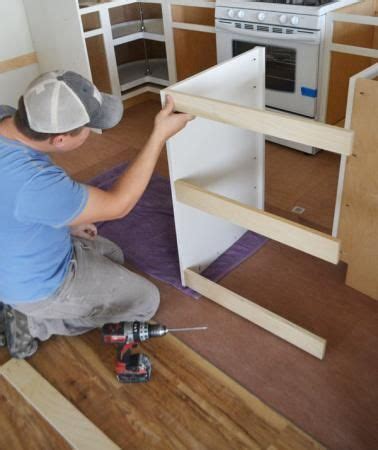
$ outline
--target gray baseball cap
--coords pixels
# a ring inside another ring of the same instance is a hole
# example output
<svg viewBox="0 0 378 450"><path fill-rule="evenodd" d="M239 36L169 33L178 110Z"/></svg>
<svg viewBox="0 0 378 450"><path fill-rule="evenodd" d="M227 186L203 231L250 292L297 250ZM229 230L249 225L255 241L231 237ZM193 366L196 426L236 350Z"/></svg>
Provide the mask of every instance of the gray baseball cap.
<svg viewBox="0 0 378 450"><path fill-rule="evenodd" d="M35 131L43 133L63 133L71 131L82 126L101 129L108 129L119 123L123 114L123 105L121 99L116 96L99 92L97 88L88 80L73 71L53 71L41 75L29 85L24 95L25 108L30 128Z"/></svg>

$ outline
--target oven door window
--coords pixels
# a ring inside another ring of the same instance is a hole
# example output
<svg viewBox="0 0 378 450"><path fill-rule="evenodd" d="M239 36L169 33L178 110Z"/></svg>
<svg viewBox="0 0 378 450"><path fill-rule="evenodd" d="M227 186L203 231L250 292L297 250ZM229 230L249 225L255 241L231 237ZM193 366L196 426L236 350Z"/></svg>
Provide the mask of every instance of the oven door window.
<svg viewBox="0 0 378 450"><path fill-rule="evenodd" d="M296 50L294 49L270 45L264 45L243 41L233 40L232 49L233 53L233 57L252 49L257 46L264 46L266 50L266 89L284 92L295 92L296 56Z"/></svg>

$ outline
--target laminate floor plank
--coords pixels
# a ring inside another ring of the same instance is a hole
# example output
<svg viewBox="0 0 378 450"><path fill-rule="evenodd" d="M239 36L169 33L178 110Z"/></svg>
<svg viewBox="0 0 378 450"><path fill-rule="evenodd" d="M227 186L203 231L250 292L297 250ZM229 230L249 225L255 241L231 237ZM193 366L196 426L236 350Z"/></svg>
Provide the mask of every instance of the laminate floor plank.
<svg viewBox="0 0 378 450"><path fill-rule="evenodd" d="M80 337L57 337L48 341L29 361L36 370L111 439L123 449L207 449L234 450L265 449L281 440L281 436L285 436L289 427L293 430L292 442L303 438L308 448L317 449L323 448L284 418L266 406L259 400L171 335L149 341L140 346L140 350L150 356L153 364L153 378L149 383L128 385L118 383L115 379L114 365L115 349L102 343L100 332L96 330Z"/></svg>
<svg viewBox="0 0 378 450"><path fill-rule="evenodd" d="M23 398L1 375L0 378L0 449L23 450L39 450L43 449L66 450L71 449L70 445L66 442L42 416L30 405Z"/></svg>

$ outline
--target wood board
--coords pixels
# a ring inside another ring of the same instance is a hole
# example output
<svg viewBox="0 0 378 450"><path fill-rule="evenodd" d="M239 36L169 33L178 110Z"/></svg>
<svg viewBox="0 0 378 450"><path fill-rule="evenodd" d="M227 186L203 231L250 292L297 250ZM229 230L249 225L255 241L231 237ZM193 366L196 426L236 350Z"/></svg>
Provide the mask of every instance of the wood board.
<svg viewBox="0 0 378 450"><path fill-rule="evenodd" d="M245 298L213 282L191 270L187 269L185 272L186 285L222 306L232 311L277 336L281 338L312 355L320 359L324 358L326 346L326 340L302 328L272 312Z"/></svg>
<svg viewBox="0 0 378 450"><path fill-rule="evenodd" d="M340 241L328 235L272 214L257 209L206 190L188 181L178 180L175 183L175 190L177 199L184 204L224 219L228 221L265 236L317 257L335 264L339 263L340 249Z"/></svg>
<svg viewBox="0 0 378 450"><path fill-rule="evenodd" d="M0 74L11 71L31 65L39 63L38 62L37 56L35 52L31 52L31 53L26 54L9 59L4 61L0 61Z"/></svg>
<svg viewBox="0 0 378 450"><path fill-rule="evenodd" d="M55 389L36 371L24 360L12 359L0 367L0 375L4 377L51 425L74 449L109 450L113 450L120 449L105 434L94 425Z"/></svg>
<svg viewBox="0 0 378 450"><path fill-rule="evenodd" d="M332 51L330 55L331 60L330 63L328 85L328 94L326 118L326 122L330 124L335 124L345 117L348 89L349 78L370 66L373 62L371 58L362 56L343 53ZM351 23L337 22L337 18L332 25L333 31L330 37L332 43L343 43L360 47L377 49L377 27L372 27L355 23ZM377 0L364 0L337 10L334 14L349 14L351 18L355 17L364 16L367 18L376 16L377 6Z"/></svg>
<svg viewBox="0 0 378 450"><path fill-rule="evenodd" d="M72 448L51 426L4 378L0 376L0 395L1 399L0 418L0 449L7 449L17 450L21 449L36 450L42 449L68 450Z"/></svg>
<svg viewBox="0 0 378 450"><path fill-rule="evenodd" d="M378 185L377 169L378 165L378 130L377 126L378 108L378 81L366 79L357 79L356 83L351 124L356 134L356 138L352 156L347 162L340 220L340 236L345 243L343 247L343 256L348 262L348 267L346 283L350 286L378 300L378 241L377 237L378 223L378 211L377 207Z"/></svg>
<svg viewBox="0 0 378 450"><path fill-rule="evenodd" d="M216 43L215 34L198 31L178 29L173 28L173 33L176 67L178 81L183 80L210 67L215 65L217 61L216 54Z"/></svg>

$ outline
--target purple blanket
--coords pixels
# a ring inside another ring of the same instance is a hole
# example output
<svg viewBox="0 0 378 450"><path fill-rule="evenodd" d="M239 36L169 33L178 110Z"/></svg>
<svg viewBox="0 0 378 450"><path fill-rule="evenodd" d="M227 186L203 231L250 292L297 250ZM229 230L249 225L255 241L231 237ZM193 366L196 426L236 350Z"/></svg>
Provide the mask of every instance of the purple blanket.
<svg viewBox="0 0 378 450"><path fill-rule="evenodd" d="M170 284L185 293L195 298L199 298L199 294L181 285L179 265L170 187L169 180L159 175L154 175L142 197L131 213L122 219L97 224L99 234L118 244L123 250L126 261L141 271L155 278ZM217 282L247 258L252 255L264 245L267 239L252 232L248 231L233 245L207 268L202 274L210 280ZM94 178L90 183L103 189L108 189L123 171L128 164L122 164Z"/></svg>

